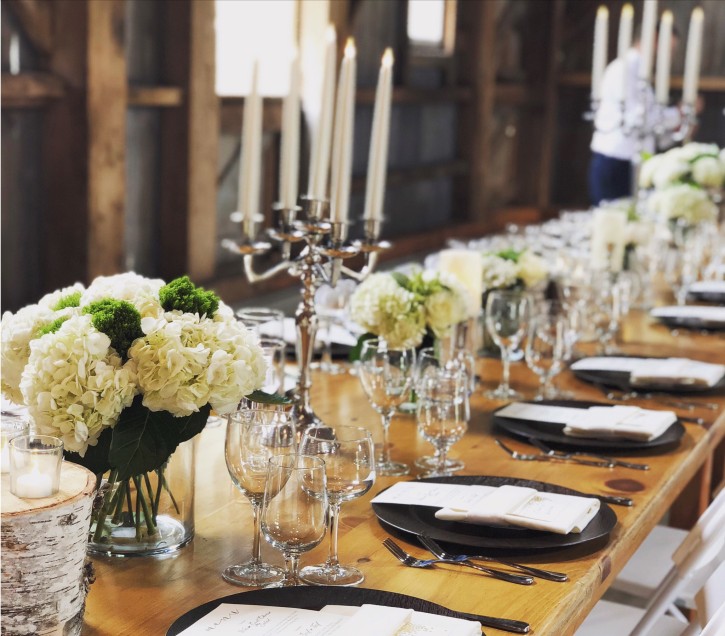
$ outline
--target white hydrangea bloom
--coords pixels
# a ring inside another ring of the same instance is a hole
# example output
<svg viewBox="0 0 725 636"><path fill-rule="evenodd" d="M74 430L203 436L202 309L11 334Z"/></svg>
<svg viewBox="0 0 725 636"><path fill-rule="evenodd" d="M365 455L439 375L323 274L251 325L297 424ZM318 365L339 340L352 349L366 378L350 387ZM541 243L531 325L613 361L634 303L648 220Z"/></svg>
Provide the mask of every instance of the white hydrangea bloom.
<svg viewBox="0 0 725 636"><path fill-rule="evenodd" d="M83 293L81 299L81 307L104 298L111 298L128 301L136 307L143 318L157 316L163 312L159 300L159 290L166 284L160 279L150 279L131 272L121 274L97 277Z"/></svg>
<svg viewBox="0 0 725 636"><path fill-rule="evenodd" d="M73 285L50 293L43 296L38 303L38 305L51 309L55 309L55 308L61 300L70 295L77 292L84 292L85 290L84 286L80 283L76 283Z"/></svg>
<svg viewBox="0 0 725 636"><path fill-rule="evenodd" d="M515 284L518 278L518 269L517 264L510 260L504 259L494 254L483 254L482 259L483 285L484 290L507 288Z"/></svg>
<svg viewBox="0 0 725 636"><path fill-rule="evenodd" d="M428 325L435 335L440 338L447 335L452 325L459 323L467 318L467 308L465 297L449 289L445 289L434 293L427 297L424 305Z"/></svg>
<svg viewBox="0 0 725 636"><path fill-rule="evenodd" d="M415 347L421 344L426 328L425 313L423 307L417 302L414 294L401 287L390 274L376 273L367 278L355 291L350 300L351 317L367 331L385 339L391 349L401 349Z"/></svg>
<svg viewBox="0 0 725 636"><path fill-rule="evenodd" d="M546 280L548 274L548 270L544 261L538 256L529 250L525 250L520 256L517 263L518 269L518 276L524 283L527 288L532 287Z"/></svg>
<svg viewBox="0 0 725 636"><path fill-rule="evenodd" d="M639 177L639 183L640 187L647 189L654 187L654 176L658 171L663 162L664 154L660 154L658 155L654 155L647 159L641 166Z"/></svg>
<svg viewBox="0 0 725 636"><path fill-rule="evenodd" d="M142 319L142 327L145 337L137 339L129 350L129 357L137 366L138 382L144 396L143 404L152 411L167 411L176 416L185 416L195 412L208 403L219 413L227 413L234 410L244 396L261 387L265 378L266 364L256 338L244 326L232 319L210 319L193 314L174 311L165 313L156 318L148 317Z"/></svg>
<svg viewBox="0 0 725 636"><path fill-rule="evenodd" d="M680 180L690 172L690 164L685 160L674 157L663 155L658 167L652 178L653 184L656 189L662 189Z"/></svg>
<svg viewBox="0 0 725 636"><path fill-rule="evenodd" d="M31 343L29 361L23 372L20 384L23 396L39 433L51 435L61 438L66 449L84 455L89 445L93 446L104 429L115 425L122 410L130 406L137 391L134 364L123 365L121 359L110 347L110 339L92 326L90 316L76 315L67 319L56 333L44 335Z"/></svg>
<svg viewBox="0 0 725 636"><path fill-rule="evenodd" d="M688 161L691 161L696 158L704 155L717 156L719 151L718 145L714 144L695 142L691 142L678 149L674 149L668 152L677 151L678 155Z"/></svg>
<svg viewBox="0 0 725 636"><path fill-rule="evenodd" d="M705 156L695 160L692 164L692 175L695 182L704 187L711 188L718 188L722 187L725 180L725 167L717 156Z"/></svg>
<svg viewBox="0 0 725 636"><path fill-rule="evenodd" d="M665 220L681 218L693 225L704 221L713 221L717 215L717 208L703 189L686 184L677 184L653 193L649 200L650 210Z"/></svg>
<svg viewBox="0 0 725 636"><path fill-rule="evenodd" d="M20 388L21 376L30 356L30 342L37 338L39 330L54 321L57 316L49 307L38 305L30 305L21 309L17 313L5 312L0 323L0 343L1 381L2 393L11 401L20 405L25 404Z"/></svg>

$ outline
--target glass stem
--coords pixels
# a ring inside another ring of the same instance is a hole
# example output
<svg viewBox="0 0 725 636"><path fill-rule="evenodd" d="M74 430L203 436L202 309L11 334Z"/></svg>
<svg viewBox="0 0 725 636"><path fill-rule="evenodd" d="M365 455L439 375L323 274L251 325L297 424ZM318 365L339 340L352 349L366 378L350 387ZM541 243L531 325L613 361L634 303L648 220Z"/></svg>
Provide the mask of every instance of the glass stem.
<svg viewBox="0 0 725 636"><path fill-rule="evenodd" d="M438 457L438 469L437 469L439 473L444 473L447 459L447 455L448 445L444 444L439 448Z"/></svg>
<svg viewBox="0 0 725 636"><path fill-rule="evenodd" d="M331 502L329 506L329 531L330 535L329 552L327 562L327 566L333 568L339 566L338 549L338 529L340 513L340 502L335 503Z"/></svg>
<svg viewBox="0 0 725 636"><path fill-rule="evenodd" d="M261 528L261 522L260 505L256 502L251 502L253 517L254 530L253 531L253 538L252 557L250 563L255 566L258 566L261 562L261 544L260 540Z"/></svg>
<svg viewBox="0 0 725 636"><path fill-rule="evenodd" d="M502 356L502 377L501 388L506 391L510 390L509 389L510 373L510 351L506 348L501 348Z"/></svg>
<svg viewBox="0 0 725 636"><path fill-rule="evenodd" d="M389 443L389 430L391 419L390 415L385 414L381 416L382 421L383 435L382 460L382 464L387 464L390 462Z"/></svg>
<svg viewBox="0 0 725 636"><path fill-rule="evenodd" d="M299 571L299 555L296 553L284 553L285 568L285 572L282 584L284 586L294 586L299 584L298 569Z"/></svg>

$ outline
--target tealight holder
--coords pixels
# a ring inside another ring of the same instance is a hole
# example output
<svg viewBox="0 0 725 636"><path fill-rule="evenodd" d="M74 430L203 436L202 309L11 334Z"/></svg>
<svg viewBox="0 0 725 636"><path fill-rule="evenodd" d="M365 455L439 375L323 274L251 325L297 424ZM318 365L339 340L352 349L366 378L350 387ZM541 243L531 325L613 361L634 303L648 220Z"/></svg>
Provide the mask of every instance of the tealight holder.
<svg viewBox="0 0 725 636"><path fill-rule="evenodd" d="M20 498L33 499L50 497L58 493L60 486L60 476L63 457L63 442L58 438L45 435L22 435L10 440L10 490L12 494Z"/></svg>
<svg viewBox="0 0 725 636"><path fill-rule="evenodd" d="M1 422L0 445L0 472L6 474L10 472L10 441L15 438L20 436L29 434L29 423L27 419L20 417L3 415Z"/></svg>

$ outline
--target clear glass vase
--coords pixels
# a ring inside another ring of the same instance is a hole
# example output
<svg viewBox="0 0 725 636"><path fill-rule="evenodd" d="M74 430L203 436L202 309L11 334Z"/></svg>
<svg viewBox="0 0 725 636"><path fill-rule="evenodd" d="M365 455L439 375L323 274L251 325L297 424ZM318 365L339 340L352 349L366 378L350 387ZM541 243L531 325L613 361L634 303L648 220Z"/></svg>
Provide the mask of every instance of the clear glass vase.
<svg viewBox="0 0 725 636"><path fill-rule="evenodd" d="M190 542L194 534L194 502L195 440L191 439L179 445L176 450L160 468L119 481L113 471L106 473L93 514L89 538L88 552L92 555L119 557L159 556L175 552Z"/></svg>

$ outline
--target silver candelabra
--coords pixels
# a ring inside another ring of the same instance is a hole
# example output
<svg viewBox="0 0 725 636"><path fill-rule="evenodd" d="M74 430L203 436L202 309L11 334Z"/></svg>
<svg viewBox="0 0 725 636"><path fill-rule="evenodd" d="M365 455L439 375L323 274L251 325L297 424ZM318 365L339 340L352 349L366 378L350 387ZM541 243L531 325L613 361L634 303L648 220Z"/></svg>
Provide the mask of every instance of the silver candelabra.
<svg viewBox="0 0 725 636"><path fill-rule="evenodd" d="M275 225L267 230L266 235L271 241L256 238L259 219L245 219L245 239L240 243L226 239L222 244L225 248L243 256L245 274L250 282L254 283L272 278L285 271L301 280L301 300L295 314L297 339L295 349L299 372L294 398L293 412L295 416L298 435L309 427L322 424L312 409L310 395L312 382L310 368L318 323L314 300L317 288L324 282L334 287L342 275L362 282L375 268L380 252L390 248L389 242L378 240L382 221L369 219L364 221L364 239L352 242L347 241L349 226L347 222L334 221L329 218L329 201L304 197L302 207L287 208L275 206ZM261 272L255 271L254 256L270 253L276 246L279 250L281 261ZM346 267L342 261L362 253L366 259L359 272ZM296 257L291 256L293 244L302 242L306 244ZM239 219L239 213L234 213L233 220Z"/></svg>

